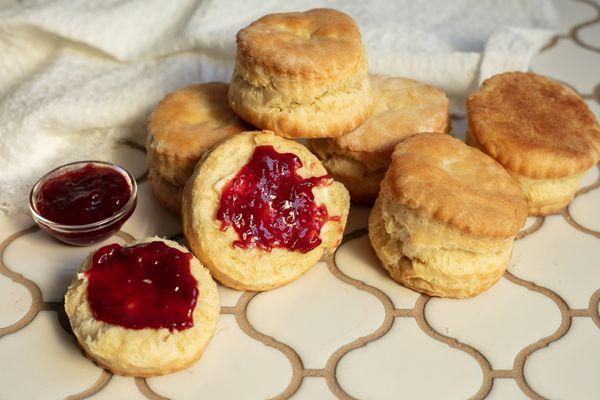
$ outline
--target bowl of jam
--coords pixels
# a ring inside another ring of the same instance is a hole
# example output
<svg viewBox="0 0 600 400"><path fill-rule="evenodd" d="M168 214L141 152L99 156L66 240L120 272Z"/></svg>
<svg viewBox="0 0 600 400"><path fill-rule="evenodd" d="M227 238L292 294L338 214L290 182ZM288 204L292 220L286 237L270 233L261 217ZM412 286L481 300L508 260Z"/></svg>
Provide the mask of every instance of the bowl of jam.
<svg viewBox="0 0 600 400"><path fill-rule="evenodd" d="M81 246L89 245L102 241L115 233L132 214L137 204L137 183L128 171L116 164L98 161L82 161L64 165L49 172L37 181L30 192L29 205L32 216L39 227L65 243Z"/></svg>

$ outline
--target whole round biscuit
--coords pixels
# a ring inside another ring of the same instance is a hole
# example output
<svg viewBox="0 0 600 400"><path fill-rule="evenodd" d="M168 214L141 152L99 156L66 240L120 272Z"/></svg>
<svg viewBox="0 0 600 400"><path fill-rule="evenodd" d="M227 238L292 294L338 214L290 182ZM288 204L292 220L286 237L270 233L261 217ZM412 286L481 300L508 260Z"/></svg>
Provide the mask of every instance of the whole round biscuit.
<svg viewBox="0 0 600 400"><path fill-rule="evenodd" d="M217 212L220 206L223 189L249 161L258 146L271 146L280 154L291 153L297 156L303 165L296 171L303 179L325 176L327 172L317 158L298 142L282 138L270 132L247 132L231 137L217 146L201 161L184 189L182 205L182 221L184 234L195 255L208 267L215 278L225 285L236 289L257 291L270 289L287 284L297 278L317 263L325 251L333 251L341 240L349 208L349 196L342 184L335 182L320 184L312 188L315 205L325 206L330 219L321 227L319 237L322 243L308 252L292 251L287 248L277 247L265 250L257 246L244 248L233 245L240 238L234 229L223 229L222 222L217 219ZM270 227L258 226L255 228L264 231Z"/></svg>
<svg viewBox="0 0 600 400"><path fill-rule="evenodd" d="M527 205L521 189L515 180L493 159L477 149L447 135L431 134L419 134L408 138L397 145L392 156L392 162L385 178L392 196L397 203L464 233L481 237L496 238L506 238L516 235L525 221L527 214Z"/></svg>
<svg viewBox="0 0 600 400"><path fill-rule="evenodd" d="M65 296L65 309L73 331L85 353L103 367L118 375L147 377L166 374L188 368L199 359L215 331L220 309L217 287L206 268L193 256L190 262L190 271L197 282L198 300L193 311L193 327L178 331L164 328L158 329L147 328L141 329L131 329L97 320L94 316L90 307L87 293L88 281L84 273L91 267L92 253L82 264L69 287ZM152 237L137 242L130 245L160 241L183 252L189 253L187 249L175 242L156 237Z"/></svg>
<svg viewBox="0 0 600 400"><path fill-rule="evenodd" d="M183 190L183 186L176 186L164 178L152 168L149 168L148 173L148 180L154 195L159 203L172 212L179 215L181 208L181 194Z"/></svg>
<svg viewBox="0 0 600 400"><path fill-rule="evenodd" d="M235 112L254 126L272 131L282 136L291 138L332 137L346 133L356 128L370 115L372 107L371 90L367 74L367 63L358 27L351 17L339 11L330 9L316 9L305 12L283 13L264 16L237 33L237 45L236 64L229 89L229 104Z"/></svg>
<svg viewBox="0 0 600 400"><path fill-rule="evenodd" d="M586 103L570 88L549 78L532 73L511 72L497 75L485 81L479 90L467 99L467 105L469 132L481 148L504 166L511 173L539 179L563 177L583 172L598 161L600 154L600 127Z"/></svg>
<svg viewBox="0 0 600 400"><path fill-rule="evenodd" d="M183 186L193 171L194 167L205 151L229 136L246 130L250 127L234 113L228 105L227 96L229 86L225 83L217 82L212 82L192 85L169 94L162 100L149 117L148 124L148 134L146 144L148 152L148 165L152 168L166 180L177 186Z"/></svg>

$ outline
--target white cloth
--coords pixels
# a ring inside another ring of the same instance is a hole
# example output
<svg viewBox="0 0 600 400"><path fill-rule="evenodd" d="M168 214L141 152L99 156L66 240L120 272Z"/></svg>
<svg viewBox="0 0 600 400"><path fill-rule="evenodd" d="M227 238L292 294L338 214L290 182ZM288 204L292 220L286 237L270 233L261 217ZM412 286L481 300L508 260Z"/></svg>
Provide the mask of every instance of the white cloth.
<svg viewBox="0 0 600 400"><path fill-rule="evenodd" d="M532 57L549 38L557 19L551 0L383 0L363 1L341 0L320 1L312 0L129 0L36 0L6 6L0 10L0 210L8 214L26 210L28 190L35 179L52 167L74 160L111 158L114 140L125 137L143 142L144 122L150 111L166 93L194 82L214 80L228 81L232 70L236 32L254 19L270 12L304 10L321 6L337 8L352 15L359 24L367 50L370 71L414 78L437 86L446 91L458 105L485 78L505 70L526 70Z"/></svg>

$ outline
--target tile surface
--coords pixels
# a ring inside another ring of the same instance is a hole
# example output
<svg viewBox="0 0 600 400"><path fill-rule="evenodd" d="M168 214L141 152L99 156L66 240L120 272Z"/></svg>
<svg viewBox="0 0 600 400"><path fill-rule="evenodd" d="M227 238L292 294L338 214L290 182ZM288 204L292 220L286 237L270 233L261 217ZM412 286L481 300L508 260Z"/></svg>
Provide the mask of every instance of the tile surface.
<svg viewBox="0 0 600 400"><path fill-rule="evenodd" d="M509 270L520 278L536 283L553 291L563 298L571 308L586 308L593 293L597 290L600 279L600 270L598 262L600 258L600 249L598 238L575 229L566 223L561 216L547 216L540 230L516 242Z"/></svg>
<svg viewBox="0 0 600 400"><path fill-rule="evenodd" d="M475 394L481 385L482 377L481 369L475 360L467 354L439 342L434 341L422 331L413 319L399 318L394 323L390 331L382 338L364 347L348 353L338 364L337 375L341 386L351 396L362 399L397 399L407 393L418 394L419 398L441 399L465 399Z"/></svg>
<svg viewBox="0 0 600 400"><path fill-rule="evenodd" d="M330 354L343 345L376 330L383 323L384 311L380 302L370 294L359 290L336 279L330 274L325 263L320 262L300 279L284 287L259 294L250 303L247 310L248 320L257 330L291 346L296 350L306 368L323 368ZM264 318L267 314L270 318Z"/></svg>
<svg viewBox="0 0 600 400"><path fill-rule="evenodd" d="M170 375L147 379L148 385L156 392L164 396L185 399L197 399L209 392L212 399L270 398L283 391L290 381L292 374L291 368L286 358L276 350L266 346L262 343L245 335L237 325L234 317L230 315L225 315L220 318L215 335L202 358L202 362L197 363L189 369ZM185 391L180 390L185 387Z"/></svg>
<svg viewBox="0 0 600 400"><path fill-rule="evenodd" d="M571 327L566 335L559 341L532 354L525 365L525 376L534 390L543 396L552 398L577 399L590 399L597 398L600 391L600 382L598 378L600 370L600 330L589 318L573 318Z"/></svg>
<svg viewBox="0 0 600 400"><path fill-rule="evenodd" d="M540 338L551 335L560 326L561 316L555 303L547 297L515 284L504 278L488 291L475 298L458 300L434 298L428 302L424 315L433 329L443 334L457 339L463 343L473 346L483 354L495 369L511 369L517 353L524 347ZM527 303L527 307L521 306Z"/></svg>
<svg viewBox="0 0 600 400"><path fill-rule="evenodd" d="M1 371L0 399L18 399L63 398L83 391L97 380L103 371L82 355L72 339L61 327L55 312L46 311L40 313L28 326L17 332L0 339L0 360L3 360ZM6 360L13 360L8 366ZM36 384L26 384L27 381Z"/></svg>

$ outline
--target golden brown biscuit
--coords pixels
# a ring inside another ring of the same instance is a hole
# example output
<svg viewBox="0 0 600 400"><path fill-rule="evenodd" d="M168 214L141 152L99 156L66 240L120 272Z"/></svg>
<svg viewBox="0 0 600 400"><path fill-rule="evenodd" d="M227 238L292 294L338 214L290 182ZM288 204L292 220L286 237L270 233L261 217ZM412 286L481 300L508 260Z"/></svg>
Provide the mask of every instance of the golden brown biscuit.
<svg viewBox="0 0 600 400"><path fill-rule="evenodd" d="M260 291L282 286L294 280L317 263L325 251L333 251L341 241L349 207L349 196L344 186L328 177L325 169L316 157L298 142L282 138L268 131L256 131L236 135L219 144L198 164L183 193L182 216L183 231L193 252L208 267L215 278L225 285L240 290ZM292 162L278 160L278 157L297 160ZM234 206L239 208L240 212L229 212ZM309 238L311 245L305 246ZM274 152L271 156L264 152ZM274 214L277 218L269 219Z"/></svg>
<svg viewBox="0 0 600 400"><path fill-rule="evenodd" d="M377 196L380 183L389 165L391 154L395 145L410 135L427 132L436 133L448 133L450 129L448 98L440 89L405 78L371 75L370 80L375 100L373 114L365 123L353 131L337 138L321 139L313 139L309 141L309 147L319 157L330 174L346 186L354 202L365 203L372 203Z"/></svg>
<svg viewBox="0 0 600 400"><path fill-rule="evenodd" d="M330 9L315 9L305 12L273 14L262 17L237 33L236 63L229 90L229 104L236 113L254 126L272 131L284 137L295 138L334 137L352 131L367 119L372 110L372 96L367 74L367 63L358 27L351 17L339 11Z"/></svg>
<svg viewBox="0 0 600 400"><path fill-rule="evenodd" d="M176 186L183 186L193 171L196 164L204 152L222 140L232 135L249 129L249 126L233 113L227 102L228 85L220 82L212 82L192 85L167 95L158 105L149 118L146 145L148 153L148 165L163 178Z"/></svg>
<svg viewBox="0 0 600 400"><path fill-rule="evenodd" d="M158 174L153 168L149 168L148 173L148 180L154 195L159 203L172 212L179 215L181 208L181 196L184 186L176 186Z"/></svg>
<svg viewBox="0 0 600 400"><path fill-rule="evenodd" d="M392 156L391 165L382 182L380 193L369 218L369 236L375 252L392 278L410 288L434 296L462 298L473 296L487 289L501 277L507 266L511 255L514 238L525 221L527 212L526 202L519 186L503 168L489 156L448 135L430 134L417 134L398 144Z"/></svg>
<svg viewBox="0 0 600 400"><path fill-rule="evenodd" d="M467 106L469 128L467 142L476 146L497 160L521 184L528 201L529 214L540 215L556 212L567 205L573 197L584 172L597 163L600 157L600 127L586 103L570 88L548 78L532 73L511 72L497 75L485 81L479 90L468 99Z"/></svg>
<svg viewBox="0 0 600 400"><path fill-rule="evenodd" d="M83 262L79 271L74 278L65 296L65 309L73 331L80 345L87 355L103 367L110 370L113 374L146 377L166 374L188 368L199 359L215 331L220 309L217 288L208 271L193 256L190 262L190 271L197 282L198 298L193 313L193 326L182 330L156 329L150 328L132 329L108 323L95 318L88 301L88 279L85 273L91 266L91 262L94 252ZM134 245L159 241L186 253L190 253L184 247L172 241L154 237L128 245Z"/></svg>

